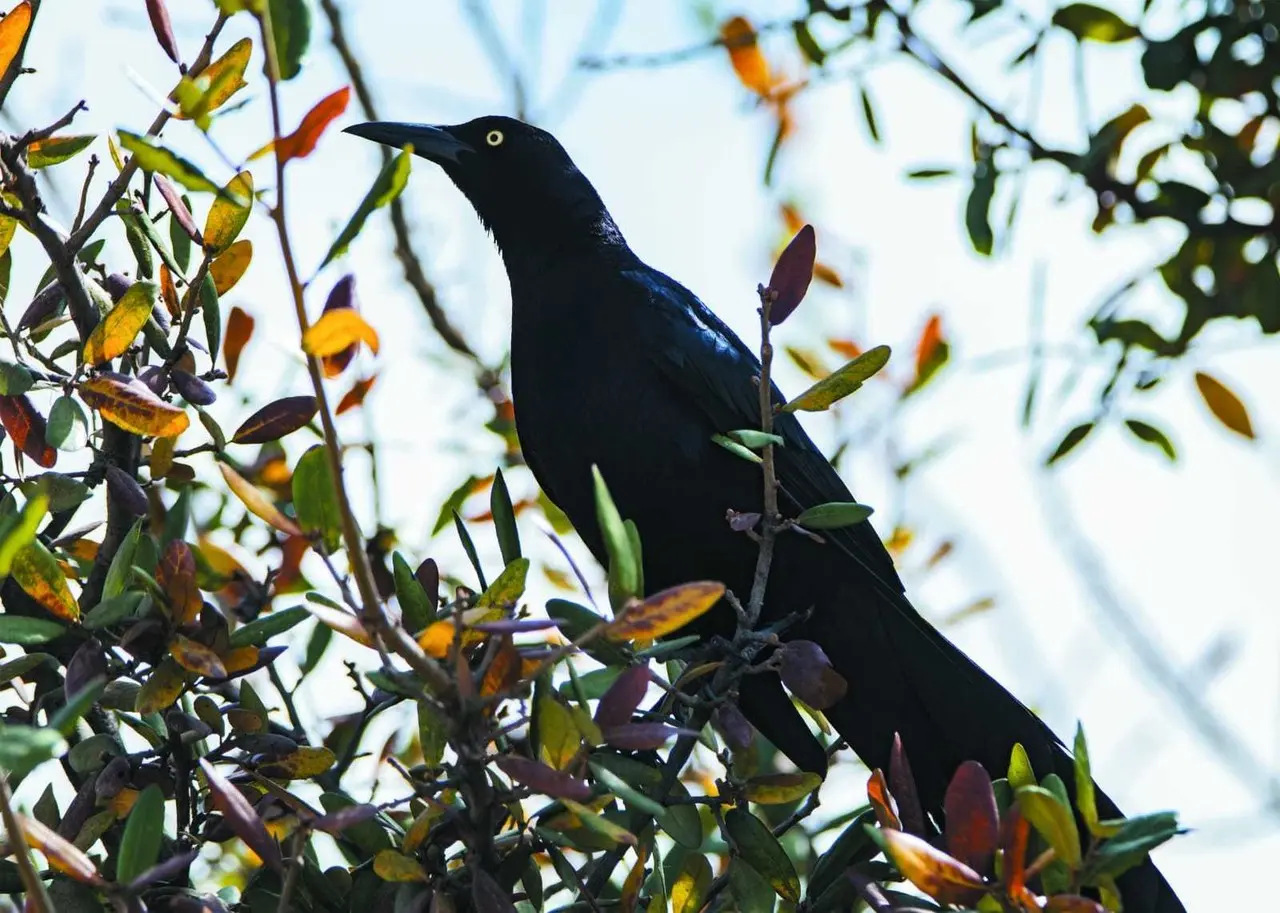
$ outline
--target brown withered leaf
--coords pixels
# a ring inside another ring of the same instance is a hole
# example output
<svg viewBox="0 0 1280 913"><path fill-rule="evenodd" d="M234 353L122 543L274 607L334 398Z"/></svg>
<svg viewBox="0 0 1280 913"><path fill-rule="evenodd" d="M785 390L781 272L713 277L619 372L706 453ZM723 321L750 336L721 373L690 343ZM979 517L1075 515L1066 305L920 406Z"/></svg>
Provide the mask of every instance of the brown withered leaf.
<svg viewBox="0 0 1280 913"><path fill-rule="evenodd" d="M101 886L104 882L98 873L95 865L85 852L36 819L19 813L16 818L29 845L43 853L48 859L53 868L83 883L93 886Z"/></svg>
<svg viewBox="0 0 1280 913"><path fill-rule="evenodd" d="M592 790L587 782L546 765L520 756L506 755L497 759L496 766L514 780L540 793L557 798L566 798L585 802L590 798Z"/></svg>
<svg viewBox="0 0 1280 913"><path fill-rule="evenodd" d="M201 236L190 211L170 181L163 175L155 173L152 178L158 190L168 206L171 216L191 239L198 244L202 242Z"/></svg>
<svg viewBox="0 0 1280 913"><path fill-rule="evenodd" d="M156 579L165 592L175 621L180 626L192 624L198 619L203 602L196 580L196 562L190 546L182 540L173 540L166 547L157 570Z"/></svg>
<svg viewBox="0 0 1280 913"><path fill-rule="evenodd" d="M179 52L167 9L163 0L146 0L146 6L149 18L158 43L165 52L174 63L180 63Z"/></svg>
<svg viewBox="0 0 1280 913"><path fill-rule="evenodd" d="M256 322L254 318L237 305L230 310L224 335L224 346L223 350L229 383L234 380L241 355L253 332Z"/></svg>
<svg viewBox="0 0 1280 913"><path fill-rule="evenodd" d="M379 375L375 374L367 378L357 380L353 386L340 400L334 414L340 415L349 410L362 405L368 393Z"/></svg>
<svg viewBox="0 0 1280 913"><path fill-rule="evenodd" d="M611 640L653 640L679 629L711 609L724 594L725 586L719 582L701 581L679 585L659 592L642 602L630 604L608 628L606 634Z"/></svg>
<svg viewBox="0 0 1280 913"><path fill-rule="evenodd" d="M174 437L189 428L190 420L185 410L164 402L143 384L135 379L116 374L103 372L81 383L78 390L83 400L106 420L131 433L157 437Z"/></svg>
<svg viewBox="0 0 1280 913"><path fill-rule="evenodd" d="M13 441L17 449L44 468L52 468L57 462L57 451L46 442L46 421L25 394L16 396L0 396L0 423Z"/></svg>
<svg viewBox="0 0 1280 913"><path fill-rule="evenodd" d="M286 516L268 499L264 493L225 462L219 462L218 466L228 486L250 513L252 513L286 535L301 536L301 531L295 522Z"/></svg>
<svg viewBox="0 0 1280 913"><path fill-rule="evenodd" d="M633 714L643 699L652 680L652 676L647 666L642 665L629 668L621 674L601 697L594 718L597 725L603 729L625 724L630 722Z"/></svg>
<svg viewBox="0 0 1280 913"><path fill-rule="evenodd" d="M1219 380L1203 372L1196 372L1194 379L1202 398L1215 417L1227 428L1248 439L1254 439L1255 433L1247 409L1239 397Z"/></svg>
<svg viewBox="0 0 1280 913"><path fill-rule="evenodd" d="M177 635L170 643L170 655L182 668L207 678L220 679L227 677L227 671L220 657L210 648L182 635Z"/></svg>
<svg viewBox="0 0 1280 913"><path fill-rule="evenodd" d="M242 423L231 438L232 443L249 444L259 444L277 440L305 426L315 415L318 410L317 400L313 395L286 397L272 402L261 408Z"/></svg>

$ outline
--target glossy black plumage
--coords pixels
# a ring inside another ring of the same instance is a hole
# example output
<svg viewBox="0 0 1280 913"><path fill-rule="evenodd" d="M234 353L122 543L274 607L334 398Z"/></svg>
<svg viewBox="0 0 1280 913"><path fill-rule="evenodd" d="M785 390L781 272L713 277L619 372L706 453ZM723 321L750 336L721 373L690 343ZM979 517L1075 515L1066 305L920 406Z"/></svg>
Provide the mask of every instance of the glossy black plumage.
<svg viewBox="0 0 1280 913"><path fill-rule="evenodd" d="M517 427L525 457L546 494L565 511L596 558L605 558L595 519L590 467L598 464L623 516L634 519L642 535L646 586L650 591L696 579L718 579L743 596L749 593L757 549L749 538L728 528L726 510L761 510L760 470L711 442L712 434L758 426L756 355L686 288L645 264L630 250L594 189L550 134L506 118L488 117L446 128L396 124L363 124L349 131L389 145L414 144L416 152L438 163L471 202L503 254L513 293L512 378ZM833 532L824 545L795 534L780 537L766 593L766 621L813 607L808 622L788 634L818 641L849 685L847 696L826 715L868 766L886 768L894 733L901 733L926 810L940 821L944 788L962 760L977 759L996 776L1003 775L1014 742L1024 744L1039 775L1055 770L1071 785L1071 760L1061 743L1041 721L919 616L905 596L891 560L869 522ZM820 502L853 500L838 475L792 415L781 415L775 429L787 443L776 451L783 512L789 516ZM801 768L825 772L826 757L774 675L745 678L740 699L746 717ZM1130 913L1175 913L1183 908L1152 864L1121 879ZM732 633L733 616L725 605L708 615L700 629ZM1119 812L1100 796L1103 816Z"/></svg>

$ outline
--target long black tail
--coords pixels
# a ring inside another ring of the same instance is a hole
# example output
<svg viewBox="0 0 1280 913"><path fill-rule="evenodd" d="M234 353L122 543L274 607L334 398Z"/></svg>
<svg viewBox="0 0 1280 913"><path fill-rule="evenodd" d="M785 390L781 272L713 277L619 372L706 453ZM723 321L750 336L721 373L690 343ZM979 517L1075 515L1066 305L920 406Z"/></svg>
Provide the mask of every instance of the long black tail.
<svg viewBox="0 0 1280 913"><path fill-rule="evenodd" d="M1006 773L1013 744L1022 743L1038 777L1056 771L1074 795L1074 769L1066 747L1040 719L904 603L881 599L850 586L832 596L832 604L818 606L805 630L795 634L818 642L849 685L846 697L825 714L868 767L887 769L895 732L901 734L924 809L941 822L944 791L957 767L965 760L978 760L996 778ZM795 731L802 724L778 703L785 699L777 682L758 676L741 691L744 712L760 730L804 769L825 770L825 758L811 736ZM1184 907L1152 862L1148 861L1119 878L1126 913L1184 913ZM1099 790L1097 800L1102 817L1120 817L1120 810Z"/></svg>

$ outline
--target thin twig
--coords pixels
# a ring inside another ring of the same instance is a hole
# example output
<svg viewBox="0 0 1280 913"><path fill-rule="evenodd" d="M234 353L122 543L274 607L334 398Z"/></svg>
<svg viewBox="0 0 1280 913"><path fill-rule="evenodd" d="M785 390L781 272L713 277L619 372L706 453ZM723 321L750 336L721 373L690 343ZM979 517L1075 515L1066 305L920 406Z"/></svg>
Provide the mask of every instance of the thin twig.
<svg viewBox="0 0 1280 913"><path fill-rule="evenodd" d="M325 390L318 358L304 354L323 429L325 449L342 520L343 541L361 600L361 621L371 633L400 655L435 693L448 693L452 682L444 669L424 652L402 627L390 623L383 609L359 527L353 512L343 476L342 450ZM300 334L305 334L310 325L305 306L304 293L287 225L285 179L285 160L278 155L274 157L276 168L276 199L270 213L275 226L289 283ZM262 41L265 54L273 140L278 146L283 134L279 92L280 72L271 29L271 18L268 10L260 18Z"/></svg>
<svg viewBox="0 0 1280 913"><path fill-rule="evenodd" d="M761 452L764 492L758 554L749 601L746 607L746 625L749 631L754 629L761 616L780 516L778 511L777 486L773 444L768 442ZM760 302L761 349L760 354L761 369L758 381L758 394L761 429L766 434L772 433L773 415L771 372L773 349L770 337L770 313L777 293L762 285L758 291Z"/></svg>
<svg viewBox="0 0 1280 913"><path fill-rule="evenodd" d="M91 213L79 227L75 228L65 244L72 254L78 253L102 222L110 213L119 199L123 196L139 165L136 155L126 162L120 173L110 185L102 198ZM220 12L190 68L190 72L198 73L208 65L212 57L213 47L227 20L227 14ZM168 109L162 109L147 130L146 136L156 136L173 115Z"/></svg>
<svg viewBox="0 0 1280 913"><path fill-rule="evenodd" d="M73 221L72 228L73 232L81 226L85 215L88 193L95 173L100 161L96 154L91 154L89 160L85 178L81 190L77 211Z"/></svg>
<svg viewBox="0 0 1280 913"><path fill-rule="evenodd" d="M24 134L15 144L17 149L25 149L32 144L49 138L65 127L72 123L76 115L81 111L88 110L86 102L81 98L67 113L51 124L43 128L31 130Z"/></svg>

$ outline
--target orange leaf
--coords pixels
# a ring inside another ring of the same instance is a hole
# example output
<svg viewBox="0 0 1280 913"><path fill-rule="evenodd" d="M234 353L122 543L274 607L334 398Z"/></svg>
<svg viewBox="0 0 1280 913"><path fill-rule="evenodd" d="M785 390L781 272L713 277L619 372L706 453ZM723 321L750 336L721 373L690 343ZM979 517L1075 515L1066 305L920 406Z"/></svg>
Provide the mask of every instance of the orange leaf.
<svg viewBox="0 0 1280 913"><path fill-rule="evenodd" d="M104 419L131 433L159 437L174 437L188 429L190 422L185 410L162 401L147 387L135 379L116 374L101 373L81 383L78 390L85 403L99 412Z"/></svg>
<svg viewBox="0 0 1280 913"><path fill-rule="evenodd" d="M220 657L212 649L181 635L177 635L170 645L170 654L177 664L189 671L210 678L220 679L227 677L227 671Z"/></svg>
<svg viewBox="0 0 1280 913"><path fill-rule="evenodd" d="M5 72L17 54L29 28L32 18L31 4L27 0L23 0L8 13L0 22L0 73Z"/></svg>
<svg viewBox="0 0 1280 913"><path fill-rule="evenodd" d="M137 695L135 702L135 710L138 714L145 715L166 709L174 704L182 693L187 683L186 671L171 657L167 657L153 668L148 678L143 684Z"/></svg>
<svg viewBox="0 0 1280 913"><path fill-rule="evenodd" d="M209 272L218 295L222 296L237 284L249 267L253 253L252 242L248 239L242 239L233 243L210 263Z"/></svg>
<svg viewBox="0 0 1280 913"><path fill-rule="evenodd" d="M326 312L303 334L302 347L307 354L318 357L337 354L358 341L366 343L375 355L379 349L379 339L377 334L353 308L342 308Z"/></svg>
<svg viewBox="0 0 1280 913"><path fill-rule="evenodd" d="M196 581L196 565L193 553L188 544L180 540L173 540L166 548L157 571L157 581L166 593L175 622L180 626L192 624L198 619L203 603Z"/></svg>
<svg viewBox="0 0 1280 913"><path fill-rule="evenodd" d="M177 290L170 271L166 265L162 263L159 267L160 291L162 299L171 318L177 321L181 316L181 312Z"/></svg>
<svg viewBox="0 0 1280 913"><path fill-rule="evenodd" d="M373 642L368 633L355 615L321 604L308 601L303 604L304 608L320 622L360 644L367 647L373 647Z"/></svg>
<svg viewBox="0 0 1280 913"><path fill-rule="evenodd" d="M249 511L278 530L288 535L300 536L302 534L296 523L287 517L256 487L227 464L219 461L218 465L228 485Z"/></svg>
<svg viewBox="0 0 1280 913"><path fill-rule="evenodd" d="M255 646L242 646L227 651L221 658L226 671L227 675L233 675L253 667L259 660L259 648Z"/></svg>
<svg viewBox="0 0 1280 913"><path fill-rule="evenodd" d="M83 851L36 819L18 813L17 818L21 829L28 843L47 857L53 868L81 882L92 885L101 885L102 881L93 862Z"/></svg>
<svg viewBox="0 0 1280 913"><path fill-rule="evenodd" d="M749 21L740 15L725 21L720 30L721 39L728 51L733 68L743 86L762 96L768 94L773 85L768 63L760 50L756 31Z"/></svg>
<svg viewBox="0 0 1280 913"><path fill-rule="evenodd" d="M10 571L13 580L34 600L56 617L72 623L80 618L80 610L66 583L66 578L58 562L45 546L37 539L27 544L13 556Z"/></svg>
<svg viewBox="0 0 1280 913"><path fill-rule="evenodd" d="M154 302L159 292L158 286L151 282L139 281L133 283L111 310L96 326L85 343L83 350L84 361L90 365L100 364L115 358L128 350L151 315Z"/></svg>
<svg viewBox="0 0 1280 913"><path fill-rule="evenodd" d="M978 900L985 891L982 877L969 867L934 847L922 838L894 829L883 829L879 832L886 855L898 870L919 889L941 903L970 905Z"/></svg>
<svg viewBox="0 0 1280 913"><path fill-rule="evenodd" d="M927 377L930 372L930 368L938 356L940 347L944 344L940 315L932 314L928 321L917 344L916 357L916 375L918 379Z"/></svg>
<svg viewBox="0 0 1280 913"><path fill-rule="evenodd" d="M718 582L703 581L684 584L661 591L642 602L632 604L608 627L607 636L613 640L625 640L629 639L652 640L679 629L703 614L715 605L724 594L725 586Z"/></svg>
<svg viewBox="0 0 1280 913"><path fill-rule="evenodd" d="M830 339L827 344L830 348L839 354L850 360L857 358L863 351L861 347L851 340L843 339Z"/></svg>
<svg viewBox="0 0 1280 913"><path fill-rule="evenodd" d="M481 686L480 693L482 697L488 697L508 691L519 682L521 667L521 658L519 652L513 647L509 634L503 638L502 644L487 668Z"/></svg>
<svg viewBox="0 0 1280 913"><path fill-rule="evenodd" d="M349 410L361 405L377 378L376 374L365 379L358 380L353 386L341 399L334 414L340 415Z"/></svg>
<svg viewBox="0 0 1280 913"><path fill-rule="evenodd" d="M328 125L345 111L349 103L350 87L347 86L327 96L315 105L303 118L297 129L287 136L281 138L275 145L276 155L283 161L307 156L314 150L319 139ZM253 157L266 152L267 146Z"/></svg>
<svg viewBox="0 0 1280 913"><path fill-rule="evenodd" d="M870 776L867 787L868 800L875 812L878 823L883 828L901 829L901 823L897 813L896 803L889 791L883 772L879 769L875 769Z"/></svg>
<svg viewBox="0 0 1280 913"><path fill-rule="evenodd" d="M56 465L57 451L46 442L46 421L26 395L0 396L0 422L19 450L45 469Z"/></svg>
<svg viewBox="0 0 1280 913"><path fill-rule="evenodd" d="M224 338L224 355L229 383L234 380L242 351L252 335L256 322L254 318L237 305L232 307L228 317Z"/></svg>
<svg viewBox="0 0 1280 913"><path fill-rule="evenodd" d="M434 622L421 632L418 638L419 646L430 655L438 659L446 658L454 643L457 626L455 619L450 618ZM477 643L483 639L483 635L469 628L469 626L483 621L490 621L502 613L491 608L475 608L464 611L461 615L460 620L463 630L461 642L464 647Z"/></svg>
<svg viewBox="0 0 1280 913"><path fill-rule="evenodd" d="M1213 414L1225 427L1247 438L1253 439L1255 435L1247 409L1235 393L1215 378L1202 372L1196 372L1195 381L1202 398Z"/></svg>

